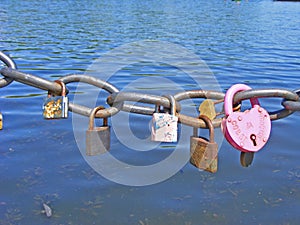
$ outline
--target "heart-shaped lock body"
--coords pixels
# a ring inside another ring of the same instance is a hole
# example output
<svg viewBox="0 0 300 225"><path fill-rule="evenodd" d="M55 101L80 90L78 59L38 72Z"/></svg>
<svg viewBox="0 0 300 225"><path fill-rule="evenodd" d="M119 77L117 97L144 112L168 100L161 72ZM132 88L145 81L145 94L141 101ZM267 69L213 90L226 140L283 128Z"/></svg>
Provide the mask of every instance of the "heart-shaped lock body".
<svg viewBox="0 0 300 225"><path fill-rule="evenodd" d="M248 86L243 84L236 84L231 87L226 93L224 103L224 108L226 117L222 122L222 129L225 137L230 144L237 149L243 152L256 152L263 148L263 147L267 142L269 138L271 130L271 122L270 117L267 111L259 105L259 102L257 98L251 98L250 100L252 108L243 112L233 112L232 105L233 107L233 98L236 93L242 91L252 89Z"/></svg>

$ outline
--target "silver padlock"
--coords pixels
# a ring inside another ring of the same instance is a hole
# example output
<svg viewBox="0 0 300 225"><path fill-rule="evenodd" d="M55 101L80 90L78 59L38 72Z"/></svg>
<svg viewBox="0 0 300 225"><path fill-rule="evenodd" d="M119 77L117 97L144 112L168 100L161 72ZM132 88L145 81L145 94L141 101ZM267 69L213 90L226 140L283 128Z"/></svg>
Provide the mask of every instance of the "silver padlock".
<svg viewBox="0 0 300 225"><path fill-rule="evenodd" d="M95 127L94 124L95 116L98 111L101 110L106 109L102 106L101 106L94 108L91 112L89 118L89 126L87 131L86 132L86 155L91 156L92 156L104 153L110 150L110 126L108 126L108 120L107 118L103 118L103 126L99 127Z"/></svg>
<svg viewBox="0 0 300 225"><path fill-rule="evenodd" d="M159 112L160 105L156 107L156 111L153 115L152 119L151 138L152 141L167 142L177 142L178 118L175 114L176 114L176 101L174 97L170 95L168 98L170 102L170 114L168 113L163 113Z"/></svg>
<svg viewBox="0 0 300 225"><path fill-rule="evenodd" d="M190 163L197 167L197 168L214 173L217 172L218 156L218 146L216 142L215 144L214 137L214 128L212 122L208 117L204 115L200 115L199 118L203 120L205 122L209 129L209 140L206 140L208 139L202 137L198 137L198 129L194 128L193 132L193 136L190 137L190 155L191 153Z"/></svg>
<svg viewBox="0 0 300 225"><path fill-rule="evenodd" d="M43 107L43 115L44 119L55 119L68 118L68 98L66 95L66 88L65 84L61 81L59 80L55 80L55 82L61 85L62 89L61 96L54 96L49 92L48 91L48 95L44 102Z"/></svg>

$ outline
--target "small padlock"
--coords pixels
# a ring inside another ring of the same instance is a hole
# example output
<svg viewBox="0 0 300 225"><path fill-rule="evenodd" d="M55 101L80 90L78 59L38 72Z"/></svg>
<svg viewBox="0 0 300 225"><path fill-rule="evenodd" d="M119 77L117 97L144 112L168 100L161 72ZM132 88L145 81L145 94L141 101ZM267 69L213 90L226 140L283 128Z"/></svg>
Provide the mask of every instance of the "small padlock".
<svg viewBox="0 0 300 225"><path fill-rule="evenodd" d="M103 126L99 127L95 127L94 124L95 116L98 111L101 110L106 109L102 106L101 106L94 108L91 112L89 118L89 126L87 131L86 132L86 155L91 156L92 156L104 153L110 150L110 126L108 126L108 120L107 118L103 118Z"/></svg>
<svg viewBox="0 0 300 225"><path fill-rule="evenodd" d="M192 164L198 168L213 173L217 172L218 160L218 146L216 142L214 140L214 128L212 122L208 117L204 115L200 115L199 118L203 120L205 122L209 129L209 140L206 140L208 139L202 137L198 137L198 129L196 128L193 129L193 136L190 137L190 156L191 154L190 163Z"/></svg>
<svg viewBox="0 0 300 225"><path fill-rule="evenodd" d="M211 99L207 99L205 100L201 103L199 107L200 115L205 115L211 120L213 120L216 116L215 104Z"/></svg>
<svg viewBox="0 0 300 225"><path fill-rule="evenodd" d="M152 119L151 138L152 141L167 142L177 142L178 118L175 114L176 114L176 101L174 97L170 95L169 94L168 98L170 102L170 113L172 114L166 113L161 113L159 109L160 109L160 105L156 106L156 111L153 115Z"/></svg>
<svg viewBox="0 0 300 225"><path fill-rule="evenodd" d="M240 155L240 163L243 167L247 167L250 166L254 158L254 154L256 153L252 152L241 152Z"/></svg>
<svg viewBox="0 0 300 225"><path fill-rule="evenodd" d="M66 88L65 84L61 81L59 80L55 80L55 82L61 85L62 89L61 96L55 96L48 92L48 95L44 102L43 107L43 115L44 119L55 119L68 118L68 98L66 95Z"/></svg>
<svg viewBox="0 0 300 225"><path fill-rule="evenodd" d="M3 128L3 116L1 112L0 113L0 130L4 129Z"/></svg>
<svg viewBox="0 0 300 225"><path fill-rule="evenodd" d="M231 87L226 93L224 103L225 117L222 122L222 129L226 139L232 146L239 150L243 152L256 152L263 148L263 147L267 142L269 138L271 130L271 122L270 117L267 111L259 105L259 102L257 98L251 98L250 100L252 108L243 112L233 111L233 101L234 95L238 92L251 89L249 86L242 84L236 84Z"/></svg>

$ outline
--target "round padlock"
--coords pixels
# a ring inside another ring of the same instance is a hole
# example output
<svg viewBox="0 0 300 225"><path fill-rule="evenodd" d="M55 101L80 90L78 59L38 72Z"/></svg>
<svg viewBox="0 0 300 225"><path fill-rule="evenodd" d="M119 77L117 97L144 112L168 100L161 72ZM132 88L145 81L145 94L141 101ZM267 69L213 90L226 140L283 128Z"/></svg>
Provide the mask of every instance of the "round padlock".
<svg viewBox="0 0 300 225"><path fill-rule="evenodd" d="M243 152L256 152L263 148L267 142L269 138L271 130L271 122L270 117L267 111L259 105L259 102L257 98L251 98L250 100L252 108L243 112L233 111L233 103L234 95L238 92L251 89L249 86L242 84L236 84L231 87L226 93L224 103L225 117L222 122L222 129L225 137L228 142L234 147L239 150Z"/></svg>

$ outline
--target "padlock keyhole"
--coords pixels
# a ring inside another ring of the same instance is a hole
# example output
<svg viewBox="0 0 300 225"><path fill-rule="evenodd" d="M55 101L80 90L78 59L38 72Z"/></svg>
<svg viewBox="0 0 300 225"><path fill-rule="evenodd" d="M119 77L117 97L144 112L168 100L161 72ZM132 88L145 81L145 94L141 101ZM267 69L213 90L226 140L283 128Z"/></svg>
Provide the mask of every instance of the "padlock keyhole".
<svg viewBox="0 0 300 225"><path fill-rule="evenodd" d="M254 146L257 146L256 139L256 135L255 134L252 134L251 133L250 138L252 141Z"/></svg>

